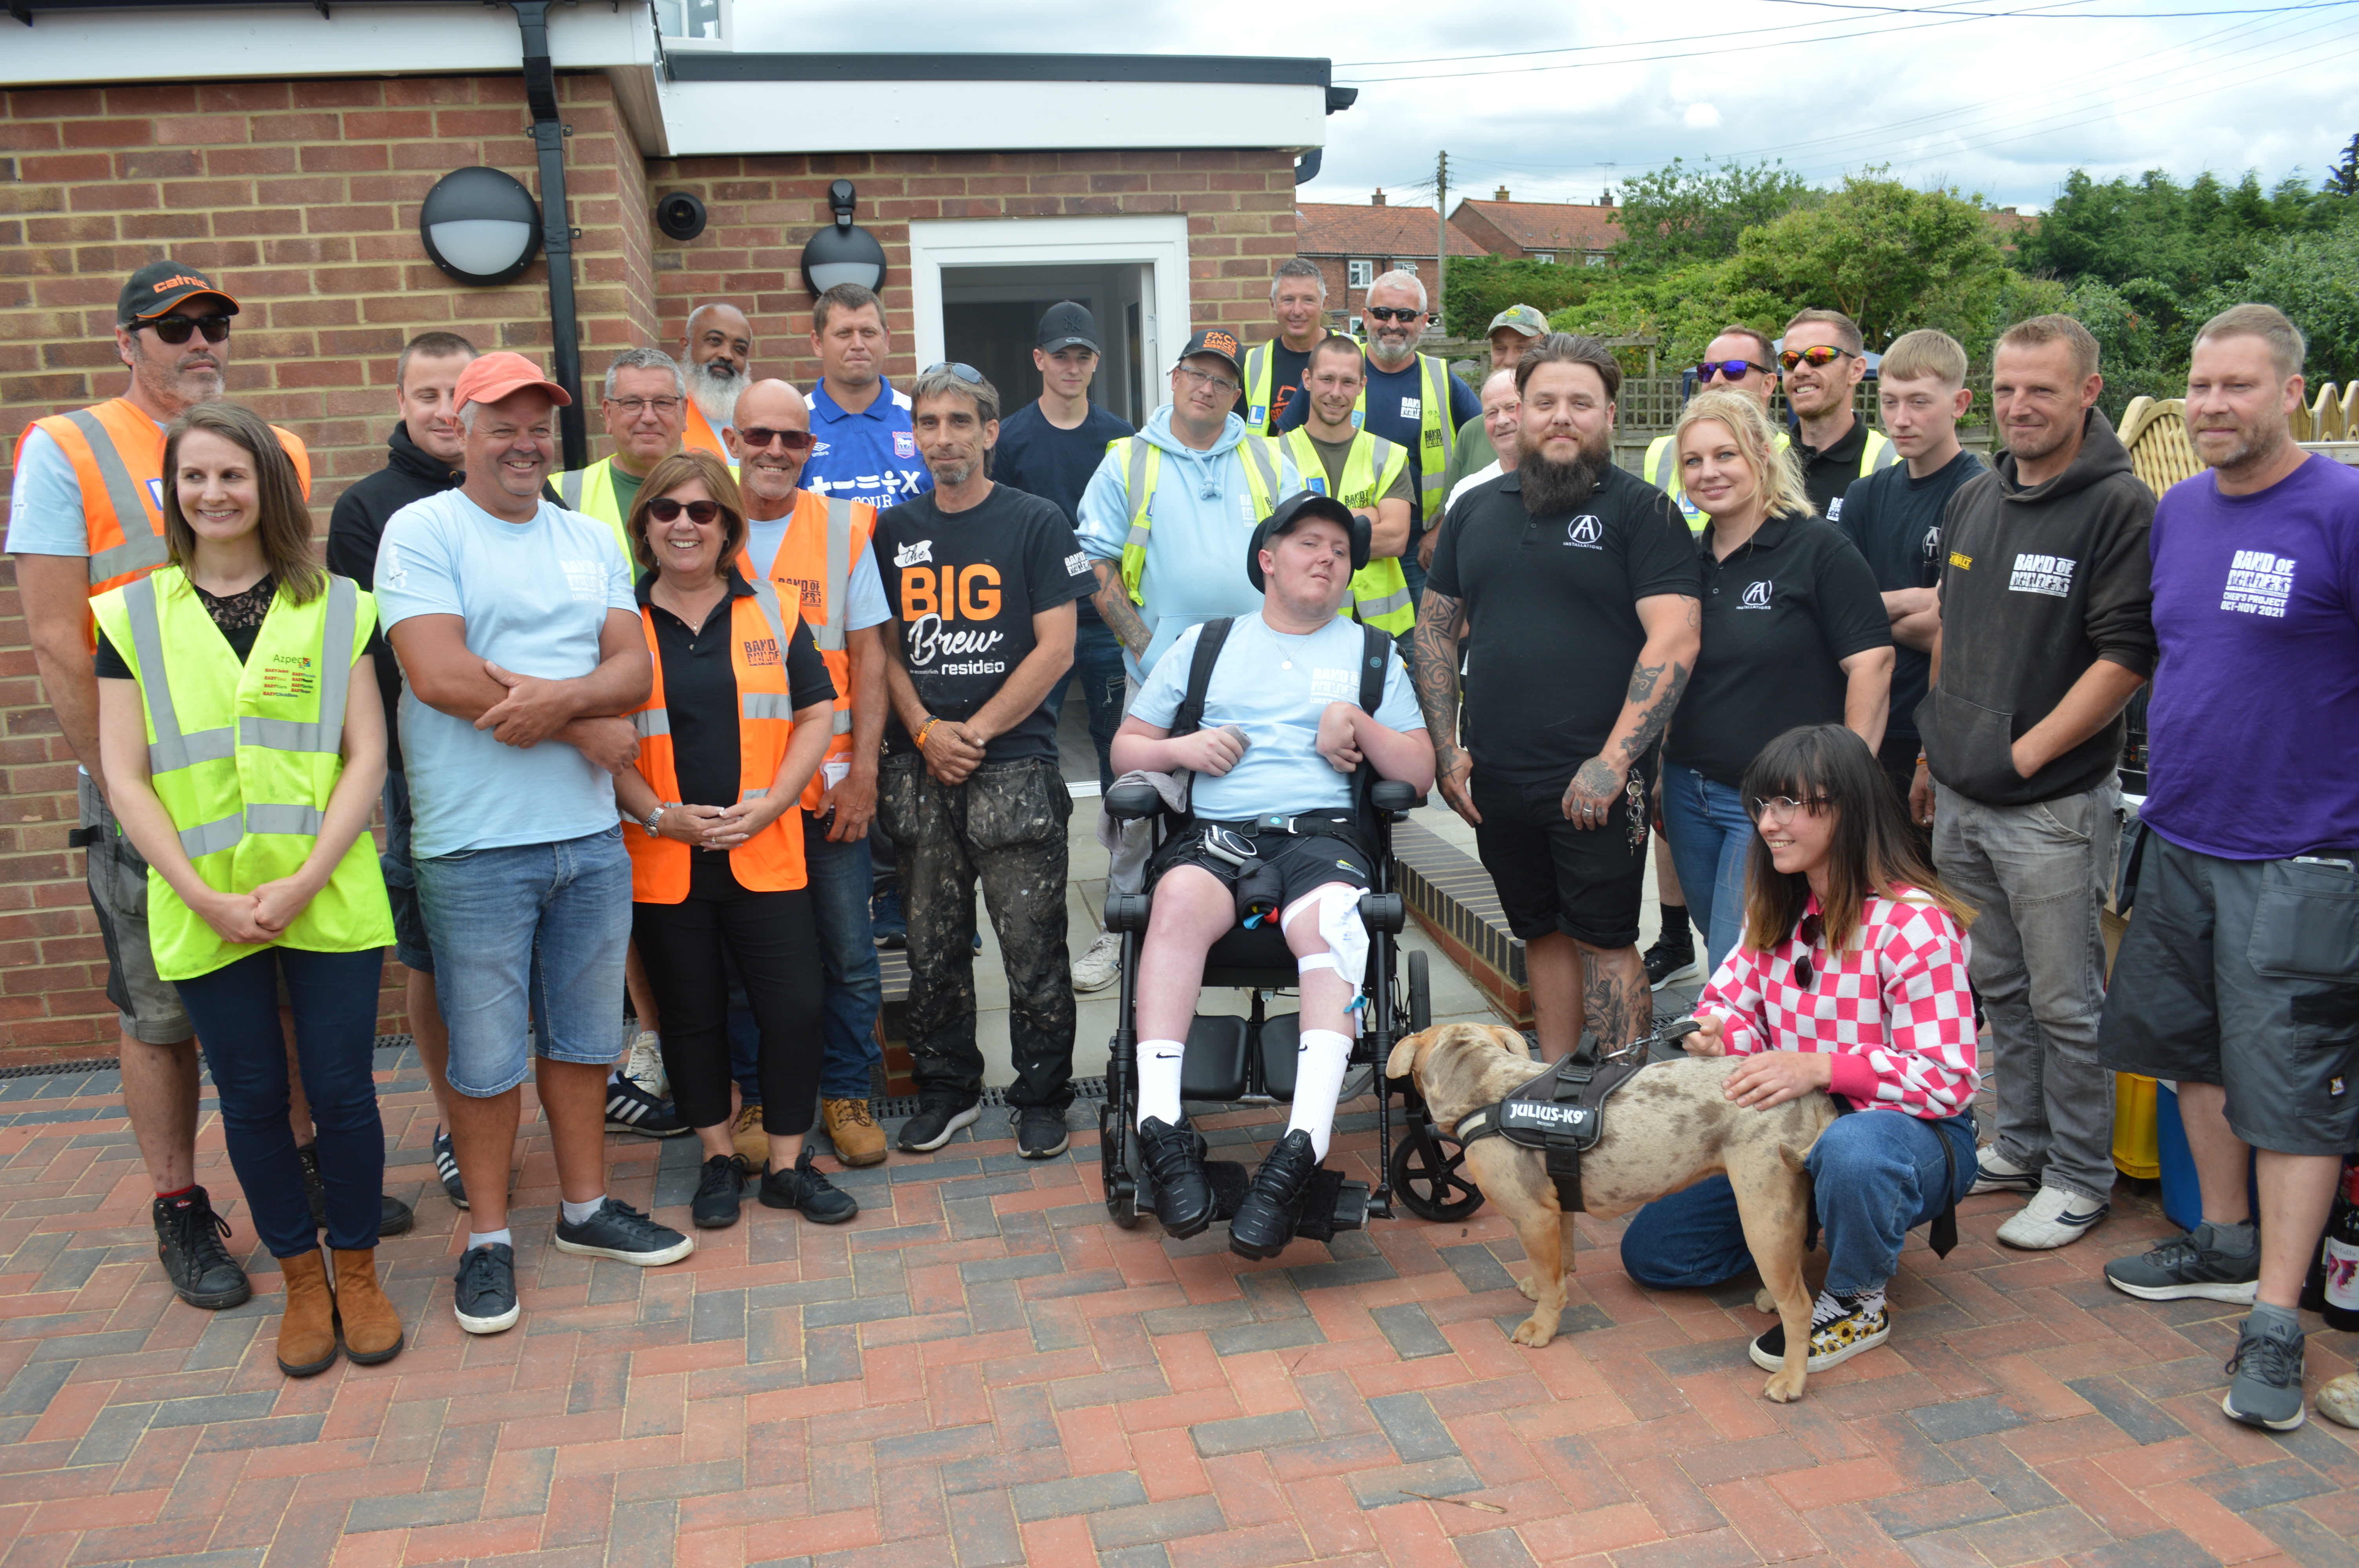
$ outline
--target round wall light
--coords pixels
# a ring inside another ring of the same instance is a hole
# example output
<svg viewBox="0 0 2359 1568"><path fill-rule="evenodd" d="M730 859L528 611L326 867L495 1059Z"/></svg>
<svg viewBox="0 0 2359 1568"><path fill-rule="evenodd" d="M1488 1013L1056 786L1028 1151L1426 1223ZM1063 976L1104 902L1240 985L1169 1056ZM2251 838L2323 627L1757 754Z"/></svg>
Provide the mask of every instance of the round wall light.
<svg viewBox="0 0 2359 1568"><path fill-rule="evenodd" d="M706 208L698 197L690 192L674 192L661 199L655 208L655 220L660 232L674 241L684 242L695 239L706 229L708 220Z"/></svg>
<svg viewBox="0 0 2359 1568"><path fill-rule="evenodd" d="M841 284L855 284L873 290L880 289L886 272L886 258L882 245L868 232L852 222L857 196L851 181L837 179L830 187L829 199L834 220L832 225L813 234L801 252L801 270L807 287L814 296Z"/></svg>
<svg viewBox="0 0 2359 1568"><path fill-rule="evenodd" d="M418 228L429 260L462 284L499 285L518 276L538 255L541 242L539 208L527 189L508 173L484 166L454 169L436 183L421 205Z"/></svg>

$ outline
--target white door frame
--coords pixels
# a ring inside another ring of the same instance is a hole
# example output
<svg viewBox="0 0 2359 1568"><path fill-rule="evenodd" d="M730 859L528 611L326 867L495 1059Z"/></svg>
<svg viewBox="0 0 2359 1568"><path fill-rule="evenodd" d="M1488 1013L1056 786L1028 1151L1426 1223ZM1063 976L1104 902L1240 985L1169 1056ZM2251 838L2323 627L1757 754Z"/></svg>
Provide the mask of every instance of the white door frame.
<svg viewBox="0 0 2359 1568"><path fill-rule="evenodd" d="M1142 376L1151 385L1190 333L1190 274L1186 214L913 221L908 224L915 358L920 368L944 358L942 272L943 266L1138 263L1153 267L1154 286L1147 300L1148 319L1142 324ZM1121 323L1100 323L1102 331L1118 331ZM1167 399L1150 394L1146 402L1150 408Z"/></svg>

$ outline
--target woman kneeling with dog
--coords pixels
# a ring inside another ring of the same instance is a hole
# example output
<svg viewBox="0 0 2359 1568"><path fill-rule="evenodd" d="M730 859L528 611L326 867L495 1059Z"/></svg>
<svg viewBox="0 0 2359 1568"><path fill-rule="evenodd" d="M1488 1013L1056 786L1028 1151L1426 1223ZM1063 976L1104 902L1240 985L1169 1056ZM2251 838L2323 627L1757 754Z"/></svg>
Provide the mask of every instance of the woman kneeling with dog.
<svg viewBox="0 0 2359 1568"><path fill-rule="evenodd" d="M1725 1081L1730 1100L1765 1109L1818 1089L1832 1095L1841 1114L1811 1148L1807 1162L1831 1262L1812 1314L1808 1371L1813 1375L1886 1341L1891 1325L1885 1292L1908 1229L1943 1216L1973 1176L1976 1038L1967 970L1967 907L1941 886L1916 849L1907 823L1873 753L1855 733L1832 724L1790 730L1767 744L1746 770L1741 794L1758 835L1748 866L1744 933L1695 1007L1702 1026L1684 1041L1690 1054L1751 1057ZM1719 1174L1634 1214L1621 1245L1628 1275L1648 1288L1702 1288L1725 1282L1753 1267L1729 1178ZM1774 1325L1751 1345L1752 1360L1776 1372L1786 1353L1783 1325Z"/></svg>

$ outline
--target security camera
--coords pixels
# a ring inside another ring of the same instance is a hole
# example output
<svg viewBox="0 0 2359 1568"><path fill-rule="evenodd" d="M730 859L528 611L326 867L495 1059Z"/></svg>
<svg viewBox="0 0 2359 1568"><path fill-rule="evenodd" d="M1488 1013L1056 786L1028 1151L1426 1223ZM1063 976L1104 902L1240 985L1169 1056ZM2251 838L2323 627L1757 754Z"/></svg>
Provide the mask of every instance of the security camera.
<svg viewBox="0 0 2359 1568"><path fill-rule="evenodd" d="M707 224L707 212L703 203L696 195L687 192L676 192L663 198L658 202L655 211L656 223L664 234L673 240L682 242L693 240L703 232Z"/></svg>

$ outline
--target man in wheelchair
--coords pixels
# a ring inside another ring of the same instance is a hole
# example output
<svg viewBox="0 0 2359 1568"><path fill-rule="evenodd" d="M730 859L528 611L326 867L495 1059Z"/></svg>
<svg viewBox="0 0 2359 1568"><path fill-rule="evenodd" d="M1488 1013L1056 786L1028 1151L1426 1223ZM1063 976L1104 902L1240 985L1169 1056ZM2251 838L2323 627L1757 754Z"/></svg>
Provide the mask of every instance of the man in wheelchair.
<svg viewBox="0 0 2359 1568"><path fill-rule="evenodd" d="M1136 979L1136 1130L1158 1218L1173 1237L1196 1235L1213 1218L1214 1198L1204 1167L1205 1143L1181 1112L1182 1061L1209 949L1240 922L1277 921L1299 967L1300 1015L1295 1093L1288 1131L1262 1163L1230 1227L1231 1250L1254 1259L1277 1256L1292 1235L1289 1211L1326 1154L1353 1034L1353 1014L1369 946L1358 908L1371 861L1353 785L1358 770L1430 789L1435 759L1409 680L1390 641L1337 616L1367 551L1367 525L1332 498L1305 492L1285 502L1253 534L1246 570L1265 597L1261 611L1228 622L1202 691L1200 724L1181 721L1204 625L1184 633L1149 675L1112 745L1116 772L1193 773L1189 817L1158 849L1147 871L1152 906ZM1381 697L1372 714L1359 706L1371 657L1382 659Z"/></svg>

